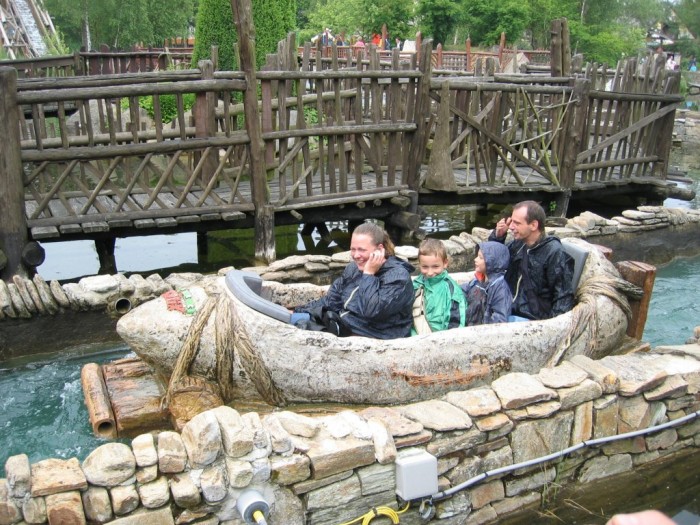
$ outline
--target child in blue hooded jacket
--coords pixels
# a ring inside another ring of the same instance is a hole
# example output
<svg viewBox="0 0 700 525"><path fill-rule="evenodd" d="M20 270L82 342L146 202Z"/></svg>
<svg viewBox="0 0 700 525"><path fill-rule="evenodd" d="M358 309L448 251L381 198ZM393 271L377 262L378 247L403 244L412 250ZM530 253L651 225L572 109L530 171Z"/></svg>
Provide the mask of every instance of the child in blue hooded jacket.
<svg viewBox="0 0 700 525"><path fill-rule="evenodd" d="M468 303L466 326L495 323L507 322L511 311L513 299L510 289L504 278L505 273L509 266L510 258L508 248L501 243L490 241L480 243L475 262L475 279L461 286L467 298Z"/></svg>

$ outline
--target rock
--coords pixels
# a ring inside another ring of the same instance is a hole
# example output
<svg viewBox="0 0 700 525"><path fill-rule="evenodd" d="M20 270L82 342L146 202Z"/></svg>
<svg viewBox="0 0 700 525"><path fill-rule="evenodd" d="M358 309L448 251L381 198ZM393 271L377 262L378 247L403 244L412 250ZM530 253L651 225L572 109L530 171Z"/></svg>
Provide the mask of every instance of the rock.
<svg viewBox="0 0 700 525"><path fill-rule="evenodd" d="M141 434L132 440L131 446L137 466L144 467L158 464L158 454L155 445L153 434Z"/></svg>
<svg viewBox="0 0 700 525"><path fill-rule="evenodd" d="M86 517L84 511L80 492L76 491L71 491L48 495L45 500L48 520L49 524L61 524L82 525L86 525Z"/></svg>
<svg viewBox="0 0 700 525"><path fill-rule="evenodd" d="M310 461L307 456L299 454L295 454L285 457L273 457L270 464L271 470L271 481L281 485L289 485L303 481L309 478L311 473L310 468Z"/></svg>
<svg viewBox="0 0 700 525"><path fill-rule="evenodd" d="M9 487L11 497L23 498L31 489L31 470L27 454L18 454L8 458L5 464L5 473L7 477L7 483Z"/></svg>
<svg viewBox="0 0 700 525"><path fill-rule="evenodd" d="M87 488L87 481L78 461L75 457L67 460L53 459L48 459L40 461L32 465L31 470L31 496L34 497L42 496L75 490L83 490Z"/></svg>
<svg viewBox="0 0 700 525"><path fill-rule="evenodd" d="M362 410L359 414L367 420L374 418L382 420L390 431L393 436L405 436L418 433L423 430L423 425L404 416L396 408L386 407L372 407Z"/></svg>
<svg viewBox="0 0 700 525"><path fill-rule="evenodd" d="M170 480L170 488L175 504L182 508L193 508L200 504L201 500L201 495L199 489L188 474L176 474Z"/></svg>
<svg viewBox="0 0 700 525"><path fill-rule="evenodd" d="M501 403L494 391L490 388L477 388L465 391L459 391L451 392L444 396L444 400L462 410L472 417L479 417L488 415L496 412L501 409Z"/></svg>
<svg viewBox="0 0 700 525"><path fill-rule="evenodd" d="M291 434L309 438L315 436L318 431L321 423L316 419L292 412L288 411L283 411L276 414L279 420L279 421L286 431Z"/></svg>
<svg viewBox="0 0 700 525"><path fill-rule="evenodd" d="M158 443L157 447L158 455L158 464L160 472L165 473L178 473L184 471L187 463L187 452L181 437L178 433L170 431L166 431L158 434Z"/></svg>
<svg viewBox="0 0 700 525"><path fill-rule="evenodd" d="M204 469L200 478L200 486L204 500L208 503L215 503L223 500L227 493L227 486L224 472L219 464L215 464Z"/></svg>
<svg viewBox="0 0 700 525"><path fill-rule="evenodd" d="M135 475L136 467L136 461L133 452L129 446L121 443L108 443L97 448L90 453L82 464L82 468L86 478L91 484L106 487L117 486Z"/></svg>
<svg viewBox="0 0 700 525"><path fill-rule="evenodd" d="M139 505L140 499L135 485L129 485L112 487L110 490L110 498L112 502L112 507L115 515L120 516L126 515L136 509Z"/></svg>
<svg viewBox="0 0 700 525"><path fill-rule="evenodd" d="M22 518L22 512L20 508L10 495L10 490L6 479L0 479L0 523L10 525L19 522Z"/></svg>
<svg viewBox="0 0 700 525"><path fill-rule="evenodd" d="M145 508L154 509L165 505L170 499L170 494L168 480L166 477L162 476L152 482L140 485L136 488L141 500L141 502Z"/></svg>
<svg viewBox="0 0 700 525"><path fill-rule="evenodd" d="M158 469L157 464L149 466L140 468L137 469L135 476L138 483L148 483L154 481L158 476Z"/></svg>
<svg viewBox="0 0 700 525"><path fill-rule="evenodd" d="M231 486L235 488L244 488L250 483L253 478L253 469L250 462L238 460L231 458L226 458L226 469L228 481Z"/></svg>
<svg viewBox="0 0 700 525"><path fill-rule="evenodd" d="M92 522L103 523L111 520L113 516L108 489L100 487L91 487L82 494L82 501L85 514L87 520Z"/></svg>
<svg viewBox="0 0 700 525"><path fill-rule="evenodd" d="M546 387L536 377L523 373L512 373L500 377L493 381L491 386L499 398L504 409L512 409L519 408L534 403L551 399L556 398L556 392Z"/></svg>
<svg viewBox="0 0 700 525"><path fill-rule="evenodd" d="M243 420L238 412L232 408L227 406L222 406L216 408L211 411L215 416L219 423L223 448L226 455L233 457L240 457L252 451L254 447L253 438L253 432L245 425Z"/></svg>
<svg viewBox="0 0 700 525"><path fill-rule="evenodd" d="M372 434L372 438L375 450L375 459L381 464L387 464L395 461L397 454L396 446L391 434L385 423L380 419L376 418L372 418L367 423Z"/></svg>
<svg viewBox="0 0 700 525"><path fill-rule="evenodd" d="M199 414L186 424L181 434L182 440L188 455L190 466L192 469L202 468L210 464L216 460L222 448L220 427L216 416L212 412L208 411Z"/></svg>
<svg viewBox="0 0 700 525"><path fill-rule="evenodd" d="M571 387L578 385L587 378L587 373L568 361L565 361L559 365L552 368L545 368L541 369L538 375L539 380L547 387L555 389Z"/></svg>
<svg viewBox="0 0 700 525"><path fill-rule="evenodd" d="M399 407L400 412L405 416L421 423L425 428L438 431L445 431L471 428L472 422L468 415L453 405L444 401L436 400L429 400Z"/></svg>
<svg viewBox="0 0 700 525"><path fill-rule="evenodd" d="M41 524L47 522L47 515L45 499L42 497L32 498L30 497L25 499L22 505L22 513L26 523L33 524Z"/></svg>
<svg viewBox="0 0 700 525"><path fill-rule="evenodd" d="M275 413L264 417L263 424L269 435L273 452L283 455L293 453L293 447L291 436L283 426L276 415Z"/></svg>

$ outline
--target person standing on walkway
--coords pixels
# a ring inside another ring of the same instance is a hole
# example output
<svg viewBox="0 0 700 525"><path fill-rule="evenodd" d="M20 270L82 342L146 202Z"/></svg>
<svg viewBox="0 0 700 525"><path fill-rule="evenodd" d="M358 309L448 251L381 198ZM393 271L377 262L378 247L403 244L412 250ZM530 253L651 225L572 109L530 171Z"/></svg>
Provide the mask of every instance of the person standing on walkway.
<svg viewBox="0 0 700 525"><path fill-rule="evenodd" d="M504 218L499 221L489 237L489 241L505 242L508 231L512 232L514 240L507 244L510 254L510 262L505 278L514 296L511 321L548 319L572 310L574 302L574 292L571 285L573 276L574 262L572 257L566 253L558 237L547 235L545 231L545 212L539 204L533 201L523 201L515 204L510 218Z"/></svg>

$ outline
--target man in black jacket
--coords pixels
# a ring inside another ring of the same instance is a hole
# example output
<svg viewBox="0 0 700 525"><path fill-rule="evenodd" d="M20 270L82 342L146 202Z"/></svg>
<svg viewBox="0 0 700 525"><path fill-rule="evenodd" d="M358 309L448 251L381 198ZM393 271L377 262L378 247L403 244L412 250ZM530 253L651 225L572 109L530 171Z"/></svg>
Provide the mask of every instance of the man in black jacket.
<svg viewBox="0 0 700 525"><path fill-rule="evenodd" d="M523 201L515 205L510 218L501 219L488 239L504 243L508 230L512 232L514 240L507 245L510 252L510 264L505 277L514 296L512 315L532 320L548 319L573 309L574 296L571 284L573 275L574 262L572 257L567 254L557 237L547 236L545 232L545 212L539 204L533 201Z"/></svg>

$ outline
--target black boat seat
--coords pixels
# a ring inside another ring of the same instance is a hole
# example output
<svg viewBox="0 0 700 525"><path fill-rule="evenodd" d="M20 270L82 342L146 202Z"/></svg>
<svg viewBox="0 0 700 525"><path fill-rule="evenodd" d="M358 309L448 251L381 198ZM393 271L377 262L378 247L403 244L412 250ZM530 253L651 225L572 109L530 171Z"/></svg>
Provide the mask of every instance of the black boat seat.
<svg viewBox="0 0 700 525"><path fill-rule="evenodd" d="M291 314L287 309L282 306L263 298L261 295L263 279L258 275L252 272L247 272L239 270L230 270L225 277L225 284L235 297L249 307L263 314L286 323L291 323Z"/></svg>
<svg viewBox="0 0 700 525"><path fill-rule="evenodd" d="M565 250L574 260L574 269L572 281L572 291L576 292L584 266L588 256L588 251L585 249L572 243L566 242L561 242Z"/></svg>

